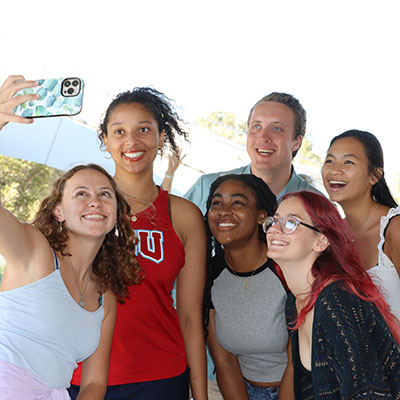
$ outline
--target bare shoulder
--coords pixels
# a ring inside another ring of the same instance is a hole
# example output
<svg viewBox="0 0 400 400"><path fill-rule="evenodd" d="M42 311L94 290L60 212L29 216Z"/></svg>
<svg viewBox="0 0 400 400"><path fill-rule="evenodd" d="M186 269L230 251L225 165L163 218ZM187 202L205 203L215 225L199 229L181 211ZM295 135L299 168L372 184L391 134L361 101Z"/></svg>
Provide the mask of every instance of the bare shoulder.
<svg viewBox="0 0 400 400"><path fill-rule="evenodd" d="M13 251L6 249L2 253L6 260L6 269L2 281L2 289L7 290L16 288L38 280L54 271L54 257L52 253L50 245L44 235L36 228L29 224L21 223L20 237L18 249L14 244L10 243L10 247Z"/></svg>
<svg viewBox="0 0 400 400"><path fill-rule="evenodd" d="M385 234L385 241L388 242L395 243L400 242L400 215L396 215L398 216L393 217L387 227Z"/></svg>
<svg viewBox="0 0 400 400"><path fill-rule="evenodd" d="M104 298L104 302L105 318L107 315L111 315L111 317L114 317L116 313L117 307L117 301L116 297L112 291L110 290L109 290L103 294Z"/></svg>
<svg viewBox="0 0 400 400"><path fill-rule="evenodd" d="M174 216L177 213L185 216L185 218L191 218L196 219L200 218L203 221L203 216L199 208L195 204L190 201L178 196L174 195L170 195L171 207L171 211Z"/></svg>
<svg viewBox="0 0 400 400"><path fill-rule="evenodd" d="M203 237L205 233L204 218L199 208L191 202L178 196L172 195L170 196L171 206L171 216L174 229L184 244L187 243L188 238Z"/></svg>

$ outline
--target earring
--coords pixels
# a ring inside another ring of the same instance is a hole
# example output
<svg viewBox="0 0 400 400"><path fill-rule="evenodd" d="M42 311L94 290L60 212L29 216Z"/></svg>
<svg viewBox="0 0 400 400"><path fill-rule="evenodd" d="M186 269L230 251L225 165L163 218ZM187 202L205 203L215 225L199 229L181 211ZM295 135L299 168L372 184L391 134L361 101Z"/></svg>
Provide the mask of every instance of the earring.
<svg viewBox="0 0 400 400"><path fill-rule="evenodd" d="M62 232L64 228L63 223L64 222L60 221L59 222L58 232Z"/></svg>
<svg viewBox="0 0 400 400"><path fill-rule="evenodd" d="M112 159L112 158L111 154L107 151L105 151L111 155L108 157L104 154L104 158L107 160Z"/></svg>
<svg viewBox="0 0 400 400"><path fill-rule="evenodd" d="M118 227L116 222L114 230L114 235L117 237L119 237L119 232Z"/></svg>

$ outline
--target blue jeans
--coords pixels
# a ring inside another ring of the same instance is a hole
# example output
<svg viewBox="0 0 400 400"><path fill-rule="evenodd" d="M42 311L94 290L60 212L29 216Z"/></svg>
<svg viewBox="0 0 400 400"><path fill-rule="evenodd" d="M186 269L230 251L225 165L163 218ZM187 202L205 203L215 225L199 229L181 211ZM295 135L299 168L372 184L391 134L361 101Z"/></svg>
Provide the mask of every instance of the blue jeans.
<svg viewBox="0 0 400 400"><path fill-rule="evenodd" d="M246 388L249 396L249 400L278 400L279 391L279 387L261 387L255 386L251 384L245 380Z"/></svg>

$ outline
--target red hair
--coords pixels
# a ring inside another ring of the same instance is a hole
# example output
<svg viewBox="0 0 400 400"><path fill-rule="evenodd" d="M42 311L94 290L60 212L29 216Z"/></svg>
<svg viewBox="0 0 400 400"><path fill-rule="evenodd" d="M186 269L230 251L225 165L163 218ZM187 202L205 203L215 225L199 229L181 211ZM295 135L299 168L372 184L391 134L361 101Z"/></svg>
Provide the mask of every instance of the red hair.
<svg viewBox="0 0 400 400"><path fill-rule="evenodd" d="M346 221L340 215L335 205L322 195L309 191L301 191L285 195L282 200L295 197L301 201L313 223L323 235L327 237L329 244L327 248L314 262L311 272L315 279L312 285L308 301L299 313L296 323L291 329L297 329L304 320L307 313L313 308L317 298L323 288L333 281L343 281L348 290L363 300L374 303L383 316L397 343L400 344L400 332L399 321L390 311L389 307L378 288L373 282L367 271L363 268L359 251L355 243L355 237Z"/></svg>

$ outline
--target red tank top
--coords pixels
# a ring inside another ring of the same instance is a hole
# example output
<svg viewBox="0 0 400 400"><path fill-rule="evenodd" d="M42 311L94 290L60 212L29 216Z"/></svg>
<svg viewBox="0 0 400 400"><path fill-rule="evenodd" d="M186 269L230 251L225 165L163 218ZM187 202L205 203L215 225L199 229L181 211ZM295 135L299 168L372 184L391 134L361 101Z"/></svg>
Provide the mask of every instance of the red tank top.
<svg viewBox="0 0 400 400"><path fill-rule="evenodd" d="M138 260L141 267L145 272L145 278L141 284L129 287L130 298L125 300L125 304L118 304L116 321L111 354L109 378L108 385L124 384L169 378L182 374L186 368L186 357L183 339L176 310L173 305L173 300L171 294L174 282L185 261L185 252L182 244L172 226L169 215L168 192L161 189L159 195L151 206L137 215L137 221L130 223L139 239L136 251ZM71 382L76 385L80 384L81 369L79 365Z"/></svg>

